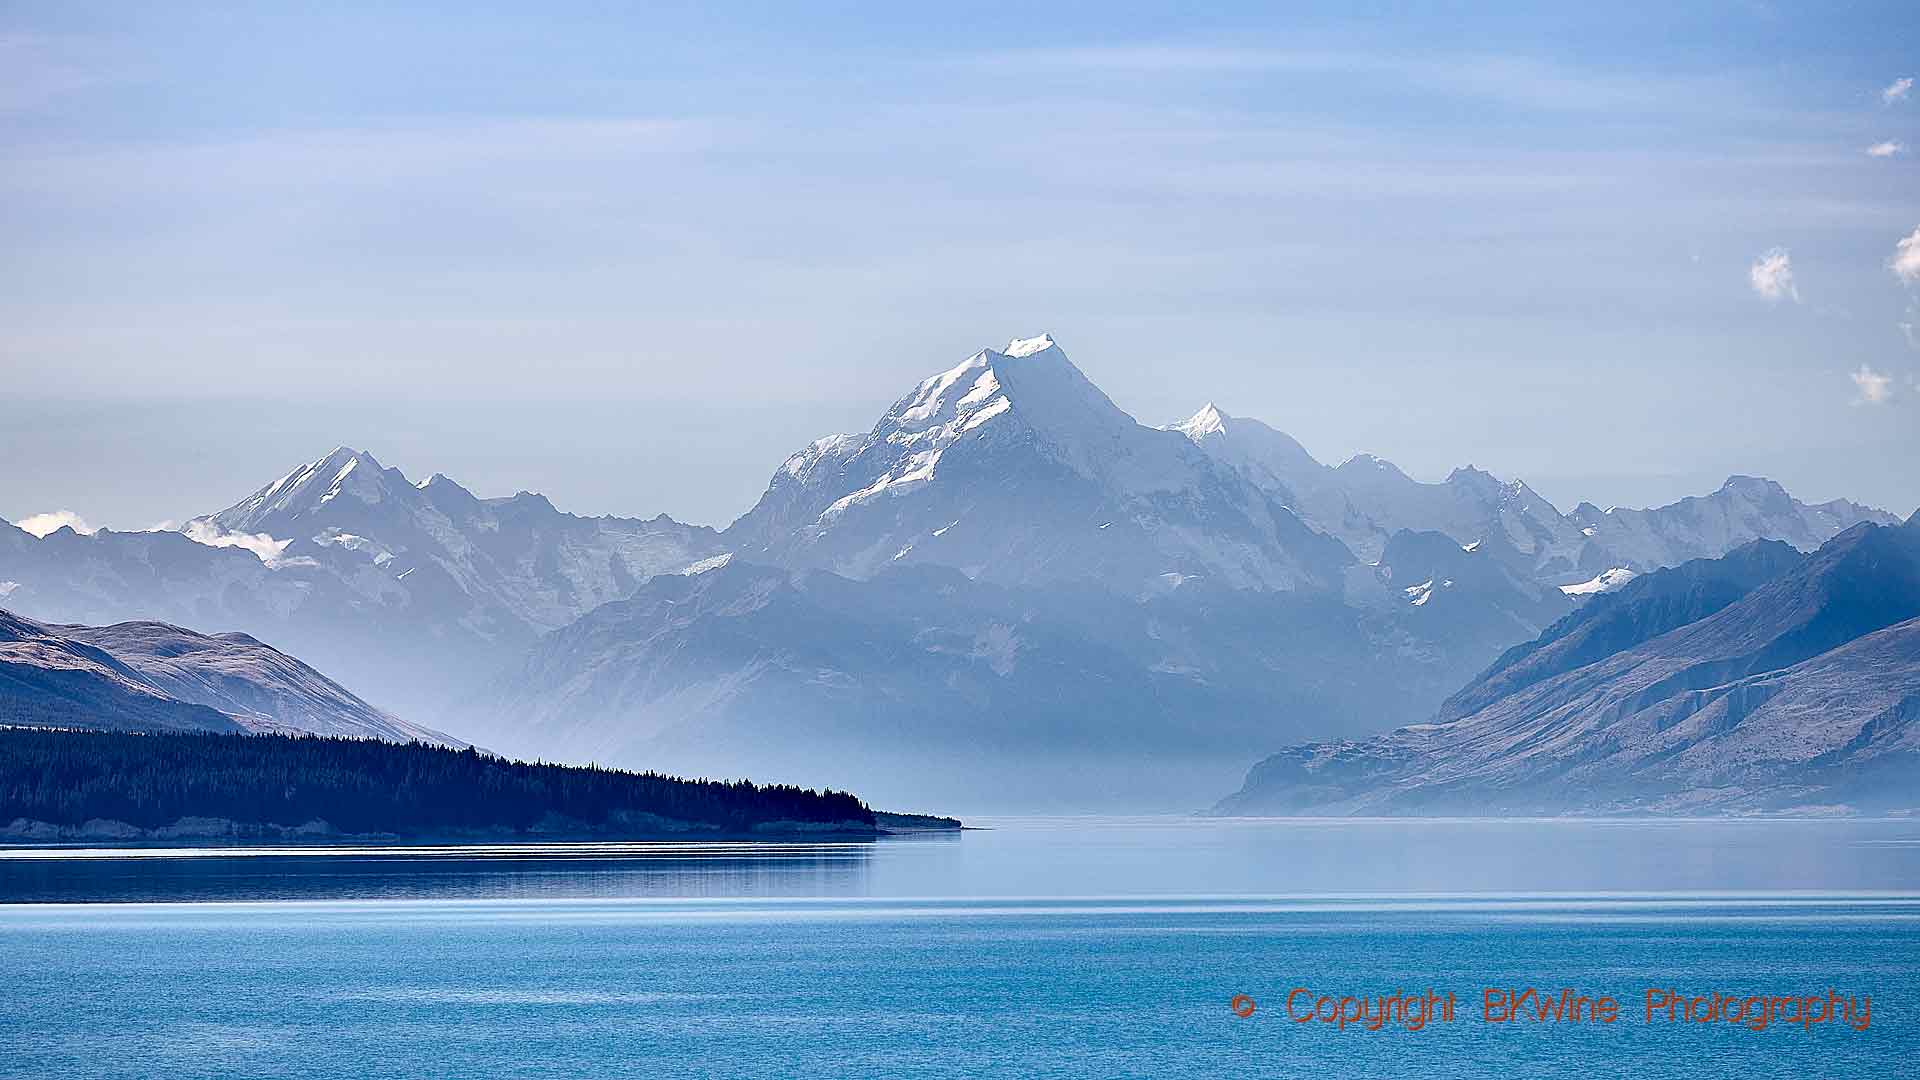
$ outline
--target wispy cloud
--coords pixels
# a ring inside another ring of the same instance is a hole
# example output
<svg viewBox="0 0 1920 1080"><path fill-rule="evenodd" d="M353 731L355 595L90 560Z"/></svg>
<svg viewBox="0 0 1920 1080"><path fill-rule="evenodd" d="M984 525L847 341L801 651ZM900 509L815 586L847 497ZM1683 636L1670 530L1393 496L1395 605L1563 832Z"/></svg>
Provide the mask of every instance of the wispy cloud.
<svg viewBox="0 0 1920 1080"><path fill-rule="evenodd" d="M1903 283L1912 284L1920 281L1920 226L1917 226L1913 233L1897 242L1894 255L1888 260L1888 267Z"/></svg>
<svg viewBox="0 0 1920 1080"><path fill-rule="evenodd" d="M1893 392L1893 380L1891 376L1878 372L1863 364L1857 371L1850 373L1850 378L1856 389L1855 404L1880 404L1889 400Z"/></svg>
<svg viewBox="0 0 1920 1080"><path fill-rule="evenodd" d="M1061 71L1131 75L1201 76L1264 73L1347 78L1375 89L1397 86L1465 98L1493 101L1540 110L1593 111L1668 103L1705 91L1705 81L1624 79L1518 56L1466 53L1438 54L1279 47L1147 43L1128 45L1003 50L971 55L960 60L964 65L1038 73Z"/></svg>
<svg viewBox="0 0 1920 1080"><path fill-rule="evenodd" d="M335 191L374 189L387 193L394 184L430 183L483 174L544 177L549 180L610 172L617 164L651 163L663 155L697 151L712 144L712 125L700 121L644 118L595 119L533 118L263 132L231 140L74 149L64 143L17 149L0 186L27 191L117 193L126 190L129 176L139 176L141 189L173 195L219 190L224 198L247 189L281 190L290 184L324 184Z"/></svg>
<svg viewBox="0 0 1920 1080"><path fill-rule="evenodd" d="M1902 77L1897 79L1880 92L1885 105L1890 105L1908 98L1915 82L1914 77Z"/></svg>
<svg viewBox="0 0 1920 1080"><path fill-rule="evenodd" d="M1786 249L1776 247L1763 254L1749 269L1750 284L1755 293L1769 302L1777 302L1783 299L1790 299L1797 303L1800 299L1792 270L1790 254Z"/></svg>
<svg viewBox="0 0 1920 1080"><path fill-rule="evenodd" d="M197 519L190 522L181 530L185 536L198 543L214 547L237 547L251 552L267 565L276 565L291 540L278 540L265 533L247 533L224 530L207 520Z"/></svg>
<svg viewBox="0 0 1920 1080"><path fill-rule="evenodd" d="M69 527L79 534L92 535L96 530L74 511L62 509L54 511L34 514L13 523L23 530L37 537L44 537L63 527Z"/></svg>
<svg viewBox="0 0 1920 1080"><path fill-rule="evenodd" d="M1878 158L1890 158L1903 152L1905 148L1901 143L1891 140L1887 140L1872 145L1866 148L1865 152L1868 156Z"/></svg>

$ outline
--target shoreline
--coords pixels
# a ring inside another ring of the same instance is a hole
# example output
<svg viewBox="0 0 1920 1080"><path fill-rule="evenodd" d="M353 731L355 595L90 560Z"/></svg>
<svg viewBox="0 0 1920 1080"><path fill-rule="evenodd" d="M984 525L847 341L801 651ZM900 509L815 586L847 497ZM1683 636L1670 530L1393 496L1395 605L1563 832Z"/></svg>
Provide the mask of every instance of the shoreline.
<svg viewBox="0 0 1920 1080"><path fill-rule="evenodd" d="M758 823L745 831L661 818L655 828L596 827L532 829L501 828L353 833L335 831L323 821L294 826L238 822L222 818L182 818L168 826L142 828L119 821L96 819L74 826L18 818L0 831L0 852L70 849L108 845L139 849L245 847L407 846L518 843L595 843L780 841L784 842L874 840L892 836L956 835L966 828L957 818L874 812L875 823L777 821Z"/></svg>

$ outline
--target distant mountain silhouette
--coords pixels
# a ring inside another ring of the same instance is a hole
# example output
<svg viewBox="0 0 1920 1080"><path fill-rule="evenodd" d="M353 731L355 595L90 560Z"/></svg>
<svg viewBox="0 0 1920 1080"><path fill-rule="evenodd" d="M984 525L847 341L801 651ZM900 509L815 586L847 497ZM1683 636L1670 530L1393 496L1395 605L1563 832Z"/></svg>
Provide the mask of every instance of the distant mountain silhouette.
<svg viewBox="0 0 1920 1080"><path fill-rule="evenodd" d="M1902 526L1857 525L1806 557L1764 542L1727 556L1649 575L1552 627L1532 647L1513 651L1444 705L1438 723L1416 725L1368 740L1300 745L1256 764L1241 791L1220 804L1225 812L1405 813L1662 812L1801 809L1906 810L1920 804L1920 520L1920 513Z"/></svg>
<svg viewBox="0 0 1920 1080"><path fill-rule="evenodd" d="M840 783L899 799L880 783L948 783L962 806L1019 795L1025 805L1184 808L1212 798L1259 753L1287 742L1365 736L1436 715L1455 716L1736 598L1742 578L1731 567L1651 608L1612 600L1661 568L1771 539L1808 552L1851 526L1895 519L1849 502L1804 505L1769 481L1735 476L1714 493L1649 510L1558 509L1523 483L1466 467L1430 484L1366 454L1329 468L1283 432L1210 406L1170 430L1145 427L1115 405L1046 334L982 350L915 383L864 433L820 438L780 464L758 502L724 531L655 518L578 517L533 493L483 499L439 473L417 483L364 451L343 446L172 532L34 535L0 524L0 596L10 608L47 624L159 623L248 635L327 673L371 711L527 755ZM283 683L274 696L206 698L235 716L333 715L340 699ZM226 684L156 657L128 670L185 701ZM1776 544L1759 562L1794 553Z"/></svg>

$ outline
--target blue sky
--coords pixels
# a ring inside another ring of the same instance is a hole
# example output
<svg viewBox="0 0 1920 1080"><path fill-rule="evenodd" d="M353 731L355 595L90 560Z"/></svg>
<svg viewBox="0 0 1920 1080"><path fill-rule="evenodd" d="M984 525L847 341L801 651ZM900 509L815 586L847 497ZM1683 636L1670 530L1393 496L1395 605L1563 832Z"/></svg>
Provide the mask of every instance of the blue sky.
<svg viewBox="0 0 1920 1080"><path fill-rule="evenodd" d="M1920 95L1896 87L1920 71L1920 18L1909 4L1368 8L1215 4L1202 13L1102 5L602 5L360 7L11 4L0 7L0 377L0 517L70 508L96 524L133 528L212 509L345 441L419 476L442 470L486 495L538 488L564 508L723 522L747 508L786 453L828 431L863 429L911 383L981 347L1048 329L1117 402L1151 424L1180 419L1208 401L1289 430L1325 461L1373 451L1428 479L1466 462L1526 480L1558 503L1647 504L1713 488L1731 471L1771 475L1805 498L1853 497L1910 513L1920 498L1920 297L1920 245L1897 247L1920 228Z"/></svg>

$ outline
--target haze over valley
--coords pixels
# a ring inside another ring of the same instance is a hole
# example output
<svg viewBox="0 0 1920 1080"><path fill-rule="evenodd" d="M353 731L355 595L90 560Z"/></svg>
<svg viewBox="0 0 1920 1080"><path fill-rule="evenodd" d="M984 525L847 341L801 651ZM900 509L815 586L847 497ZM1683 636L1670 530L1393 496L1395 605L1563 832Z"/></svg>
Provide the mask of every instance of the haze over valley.
<svg viewBox="0 0 1920 1080"><path fill-rule="evenodd" d="M471 742L518 757L845 787L894 807L1178 811L1210 805L1239 785L1248 765L1287 745L1364 738L1430 719L1507 651L1648 585L1665 568L1745 550L1811 552L1844 533L1900 526L1897 515L1844 500L1808 505L1767 479L1734 475L1716 490L1652 509L1556 507L1523 482L1466 466L1426 483L1369 454L1329 466L1284 432L1208 403L1184 421L1149 426L1119 408L1042 334L938 366L863 432L822 436L777 465L759 501L725 529L654 518L579 517L530 492L482 498L439 472L415 479L364 450L342 446L174 529L144 532L0 527L0 604L15 614L14 639L57 651L88 643L106 652L83 662L22 659L110 689L214 711L239 727ZM256 688L241 701L190 669L204 633L265 650L331 689L321 697L266 693L267 675L237 661L220 678ZM162 642L174 662L140 662ZM159 726L220 726L203 715Z"/></svg>

